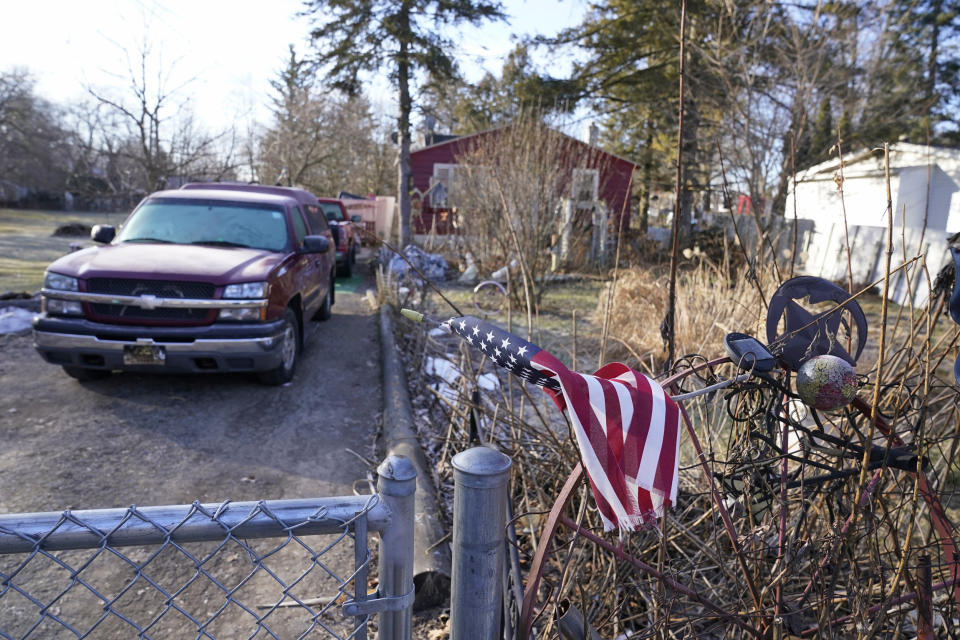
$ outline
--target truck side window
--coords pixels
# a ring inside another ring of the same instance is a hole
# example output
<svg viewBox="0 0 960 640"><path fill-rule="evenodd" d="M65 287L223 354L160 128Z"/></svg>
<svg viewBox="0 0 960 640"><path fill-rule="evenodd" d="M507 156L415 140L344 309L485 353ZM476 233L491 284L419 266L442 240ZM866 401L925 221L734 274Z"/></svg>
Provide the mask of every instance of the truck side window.
<svg viewBox="0 0 960 640"><path fill-rule="evenodd" d="M304 206L304 210L311 229L311 233L317 235L321 234L328 230L329 226L325 217L317 205L308 205L310 204Z"/></svg>
<svg viewBox="0 0 960 640"><path fill-rule="evenodd" d="M293 209L292 215L295 237L296 240L295 245L297 249L303 248L304 239L307 234L306 226L301 212L298 207Z"/></svg>

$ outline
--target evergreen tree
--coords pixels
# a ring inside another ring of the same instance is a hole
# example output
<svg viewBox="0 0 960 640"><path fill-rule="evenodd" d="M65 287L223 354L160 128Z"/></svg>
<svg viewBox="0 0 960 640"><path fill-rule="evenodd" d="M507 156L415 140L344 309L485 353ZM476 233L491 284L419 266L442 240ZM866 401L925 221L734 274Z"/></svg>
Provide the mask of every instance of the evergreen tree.
<svg viewBox="0 0 960 640"><path fill-rule="evenodd" d="M311 35L316 48L316 61L325 67L327 76L336 87L352 95L359 91L362 74L386 68L398 91L397 133L399 145L398 184L397 192L400 214L400 241L402 246L412 241L411 214L409 187L410 175L410 116L413 107L411 85L419 73L430 73L440 78L449 78L456 68L453 57L454 43L442 30L465 22L474 25L504 17L500 0L425 0L418 2L411 0L308 0L306 12L316 23Z"/></svg>
<svg viewBox="0 0 960 640"><path fill-rule="evenodd" d="M572 81L541 74L536 70L527 44L519 44L506 56L499 75L487 71L475 84L468 83L458 73L446 81L432 77L424 87L421 110L425 115L431 115L450 133L466 135L511 123L522 117L527 118L532 111L544 118L567 111L576 101L576 85Z"/></svg>
<svg viewBox="0 0 960 640"><path fill-rule="evenodd" d="M270 83L273 90L270 99L273 122L260 139L259 172L262 181L305 188L321 195L335 195L342 190L365 193L378 192L378 181L365 168L379 152L374 135L377 127L373 119L369 103L362 94L349 97L337 92L316 88L310 62L298 57L292 45L287 64Z"/></svg>
<svg viewBox="0 0 960 640"><path fill-rule="evenodd" d="M569 44L579 46L586 55L574 66L574 78L580 90L579 96L606 114L602 121L604 143L614 152L641 161L641 221L652 191L674 190L678 112L680 5L641 0L609 0L592 6L583 24L564 31L555 38L540 42L554 46ZM724 96L709 64L704 61L703 46L712 38L711 25L716 21L718 6L708 2L692 1L687 4L687 68L684 110L684 136L682 141L683 181L680 211L680 229L684 236L689 229L695 194L705 192L710 176L709 166L715 158L714 135L710 132L723 110Z"/></svg>

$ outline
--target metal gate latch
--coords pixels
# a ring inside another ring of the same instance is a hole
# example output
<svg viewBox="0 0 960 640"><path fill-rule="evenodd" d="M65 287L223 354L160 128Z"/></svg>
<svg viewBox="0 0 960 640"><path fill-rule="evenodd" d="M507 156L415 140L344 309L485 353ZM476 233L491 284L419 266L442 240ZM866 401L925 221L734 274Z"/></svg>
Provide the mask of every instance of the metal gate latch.
<svg viewBox="0 0 960 640"><path fill-rule="evenodd" d="M342 605L342 614L347 617L362 616L378 613L398 611L408 608L413 605L416 590L412 590L406 594L400 596L382 597L377 597L361 601L349 600ZM378 590L375 594L376 596L380 595Z"/></svg>

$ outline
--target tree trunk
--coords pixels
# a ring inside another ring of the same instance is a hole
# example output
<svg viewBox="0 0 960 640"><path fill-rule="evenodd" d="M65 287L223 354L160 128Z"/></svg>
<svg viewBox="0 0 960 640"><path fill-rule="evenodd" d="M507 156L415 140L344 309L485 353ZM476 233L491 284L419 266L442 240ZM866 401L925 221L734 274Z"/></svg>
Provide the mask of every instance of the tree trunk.
<svg viewBox="0 0 960 640"><path fill-rule="evenodd" d="M648 231L649 225L649 212L651 193L653 186L653 171L654 165L653 156L651 148L653 143L653 129L648 119L643 126L647 131L643 153L643 164L641 184L640 205L640 221L641 231L645 236Z"/></svg>
<svg viewBox="0 0 960 640"><path fill-rule="evenodd" d="M678 229L678 238L682 247L690 239L692 229L691 220L695 193L699 188L697 177L698 168L699 148L697 136L700 122L699 106L696 99L686 97L684 101L685 105L683 126L682 159L683 166L682 181L683 188L680 197Z"/></svg>
<svg viewBox="0 0 960 640"><path fill-rule="evenodd" d="M411 174L410 161L410 122L411 100L409 86L410 63L408 57L408 44L401 40L398 58L398 80L399 98L398 131L399 154L398 163L398 190L397 194L400 219L400 247L402 248L411 243L413 239L411 224L410 179Z"/></svg>

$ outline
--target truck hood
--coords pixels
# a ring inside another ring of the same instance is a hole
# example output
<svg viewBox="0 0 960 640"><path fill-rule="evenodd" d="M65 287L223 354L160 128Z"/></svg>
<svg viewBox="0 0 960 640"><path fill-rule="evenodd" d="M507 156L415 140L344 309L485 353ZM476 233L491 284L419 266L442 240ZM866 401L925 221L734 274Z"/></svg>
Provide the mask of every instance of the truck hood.
<svg viewBox="0 0 960 640"><path fill-rule="evenodd" d="M265 280L273 269L283 261L287 254L257 249L214 247L194 245L126 243L89 248L69 254L55 261L48 267L49 271L83 279L95 277L165 279L209 282L218 285Z"/></svg>

